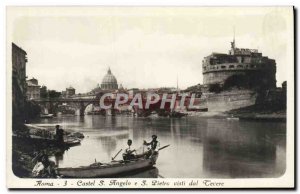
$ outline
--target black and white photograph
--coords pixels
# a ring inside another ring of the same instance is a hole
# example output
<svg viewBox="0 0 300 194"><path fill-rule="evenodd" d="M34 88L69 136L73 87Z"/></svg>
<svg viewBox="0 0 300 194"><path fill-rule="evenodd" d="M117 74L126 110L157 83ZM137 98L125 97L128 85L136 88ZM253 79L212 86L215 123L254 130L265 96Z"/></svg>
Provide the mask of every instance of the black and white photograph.
<svg viewBox="0 0 300 194"><path fill-rule="evenodd" d="M57 188L90 189L151 189L246 188L294 188L294 10L293 6L253 7L196 7L89 6L7 6L6 10L7 124L7 187L14 188L52 189Z"/></svg>

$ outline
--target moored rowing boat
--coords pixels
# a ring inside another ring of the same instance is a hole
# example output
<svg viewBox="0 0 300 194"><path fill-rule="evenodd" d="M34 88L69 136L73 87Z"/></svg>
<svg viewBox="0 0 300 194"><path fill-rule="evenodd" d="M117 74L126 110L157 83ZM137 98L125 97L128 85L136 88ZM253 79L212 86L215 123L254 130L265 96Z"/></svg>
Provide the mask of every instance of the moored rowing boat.
<svg viewBox="0 0 300 194"><path fill-rule="evenodd" d="M57 171L59 175L62 175L66 177L80 178L84 178L103 177L116 176L125 173L138 170L141 169L149 168L155 165L156 161L158 157L158 151L157 153L153 155L149 158L144 158L144 157L133 160L127 161L113 161L109 163L94 163L88 166L84 166L73 168L58 168Z"/></svg>

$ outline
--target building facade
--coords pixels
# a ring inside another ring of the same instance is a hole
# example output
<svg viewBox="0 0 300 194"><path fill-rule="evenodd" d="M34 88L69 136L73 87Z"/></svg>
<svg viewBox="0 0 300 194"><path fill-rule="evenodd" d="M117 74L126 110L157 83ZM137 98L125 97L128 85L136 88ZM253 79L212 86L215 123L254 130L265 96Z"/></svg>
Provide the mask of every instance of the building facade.
<svg viewBox="0 0 300 194"><path fill-rule="evenodd" d="M248 84L252 86L255 85L264 85L265 88L276 88L276 61L265 56L264 56L255 49L251 49L235 48L235 39L231 44L231 49L228 54L217 53L213 53L205 58L202 62L203 78L203 84L206 85L218 84L222 85L230 78L239 77L237 80L243 81L242 77L246 77Z"/></svg>
<svg viewBox="0 0 300 194"><path fill-rule="evenodd" d="M70 97L74 96L76 94L75 91L76 91L75 88L74 89L71 85L70 87L66 88L66 93L65 94L67 98Z"/></svg>
<svg viewBox="0 0 300 194"><path fill-rule="evenodd" d="M38 84L38 80L34 78L27 80L27 99L30 100L40 99L40 90L41 86L39 85Z"/></svg>
<svg viewBox="0 0 300 194"><path fill-rule="evenodd" d="M19 127L19 125L23 123L25 119L25 114L26 92L26 73L27 53L23 49L16 45L16 44L12 43L12 102L13 123L13 129L15 129Z"/></svg>

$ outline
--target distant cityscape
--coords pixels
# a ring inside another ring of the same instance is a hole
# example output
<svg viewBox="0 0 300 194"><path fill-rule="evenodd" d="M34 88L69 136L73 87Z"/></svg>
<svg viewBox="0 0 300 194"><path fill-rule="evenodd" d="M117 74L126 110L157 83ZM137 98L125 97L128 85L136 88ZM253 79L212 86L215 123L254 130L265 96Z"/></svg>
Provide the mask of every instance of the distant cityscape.
<svg viewBox="0 0 300 194"><path fill-rule="evenodd" d="M110 68L109 68L106 75L103 78L101 84L99 84L93 89L89 92L85 93L76 93L76 89L75 88L71 86L68 87L63 91L60 92L56 91L60 94L54 97L71 98L89 96L95 96L100 93L107 92L124 92L133 93L138 91L143 92L157 92L161 93L166 92L178 92L180 88L170 87L150 88L146 89L132 88L126 89L128 88L124 88L122 84L118 84L117 78L114 76ZM27 91L26 95L28 100L36 100L42 98L51 98L53 95L47 93L47 87L45 86L40 86L37 79L33 77L33 78L26 80L27 87Z"/></svg>
<svg viewBox="0 0 300 194"><path fill-rule="evenodd" d="M245 49L236 47L235 39L233 39L228 54L218 53L213 52L211 55L204 57L202 62L203 84L199 84L180 90L177 82L177 87L166 87L142 89L138 88L127 88L120 84L109 67L107 73L103 78L101 83L89 92L85 93L76 93L76 88L69 86L63 91L58 91L39 85L38 78L34 78L27 79L26 71L27 55L25 50L13 43L12 44L13 85L13 108L14 116L21 122L32 118L41 114L76 114L77 109L80 111L79 115L92 114L111 114L99 109L99 99L104 93L111 92L115 94L120 93L126 93L132 98L134 94L139 93L145 94L150 93L163 94L161 93L178 94L187 93L187 95L196 94L196 104L198 108L191 110L177 110L187 115L192 111L200 112L221 111L227 111L250 106L257 104L259 99L261 103L266 101L284 106L284 102L286 98L286 82L282 83L282 88L276 88L276 60L264 56L255 49ZM150 113L137 115L149 116ZM127 107L128 110L134 107ZM158 113L158 110L152 109ZM139 109L133 112L139 112Z"/></svg>

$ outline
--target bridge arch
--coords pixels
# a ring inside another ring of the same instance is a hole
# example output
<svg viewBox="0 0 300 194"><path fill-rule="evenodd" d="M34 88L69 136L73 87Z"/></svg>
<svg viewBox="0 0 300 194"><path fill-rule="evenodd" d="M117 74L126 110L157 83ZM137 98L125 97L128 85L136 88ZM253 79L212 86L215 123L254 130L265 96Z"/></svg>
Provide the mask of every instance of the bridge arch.
<svg viewBox="0 0 300 194"><path fill-rule="evenodd" d="M35 100L36 103L41 107L42 113L50 113L56 115L58 112L59 105L61 105L66 104L76 109L74 110L79 110L79 112L80 116L84 116L85 110L88 105L93 104L99 104L99 100L95 99L96 98L82 99L68 99L60 98L58 99L43 99Z"/></svg>

